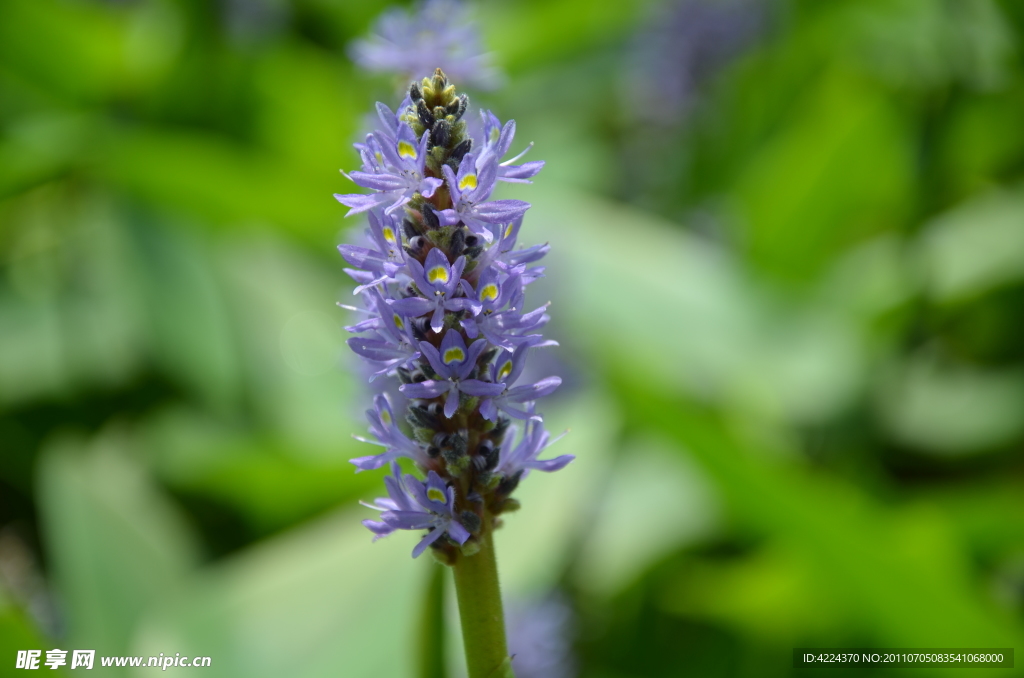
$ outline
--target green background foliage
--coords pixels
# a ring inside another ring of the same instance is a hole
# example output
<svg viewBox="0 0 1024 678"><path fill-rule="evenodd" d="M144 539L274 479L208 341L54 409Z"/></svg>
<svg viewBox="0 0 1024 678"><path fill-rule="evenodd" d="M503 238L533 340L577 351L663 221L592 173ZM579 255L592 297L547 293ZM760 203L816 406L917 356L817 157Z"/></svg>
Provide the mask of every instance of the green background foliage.
<svg viewBox="0 0 1024 678"><path fill-rule="evenodd" d="M532 476L496 539L506 596L512 605L555 595L573 610L569 636L579 677L790 676L792 647L1024 647L1024 7L1010 0L884 0L598 3L581 0L519 0L476 5L487 43L508 76L506 87L470 97L518 123L517 151L531 139L548 165L533 186L503 186L500 196L530 200L523 242L551 241L546 278L530 289L534 303L552 300L550 334L562 344L542 358L566 383L546 408L549 428L572 431L555 449L579 458L559 474ZM365 131L374 100L397 104L395 82L361 72L345 54L385 6L370 1L0 0L0 675L9 672L17 649L94 648L99 655L177 653L212 656L211 676L413 676L414 627L434 564L410 560L411 534L371 545L357 501L380 493L380 473L352 473L367 398L343 339L351 284L333 247L362 228L330 195L354 189L336 170L358 163L350 144ZM680 61L673 48L718 29L739 31L753 16L756 26L722 58ZM658 43L658 27L681 15L693 27ZM452 676L459 675L458 633L449 633ZM721 9L712 23L690 7ZM683 98L669 96L682 76L688 84Z"/></svg>

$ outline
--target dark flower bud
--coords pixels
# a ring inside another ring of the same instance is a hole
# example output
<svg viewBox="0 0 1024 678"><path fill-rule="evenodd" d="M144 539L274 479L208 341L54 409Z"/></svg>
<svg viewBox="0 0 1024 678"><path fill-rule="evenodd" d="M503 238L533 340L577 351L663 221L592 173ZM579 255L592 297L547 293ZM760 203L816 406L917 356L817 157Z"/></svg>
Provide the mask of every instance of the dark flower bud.
<svg viewBox="0 0 1024 678"><path fill-rule="evenodd" d="M497 347L493 347L482 353L478 363L481 365L485 365L489 363L494 360L498 353L500 349Z"/></svg>
<svg viewBox="0 0 1024 678"><path fill-rule="evenodd" d="M417 224L410 219L406 217L403 221L402 225L403 231L407 238L411 238L416 236L420 234L420 230Z"/></svg>
<svg viewBox="0 0 1024 678"><path fill-rule="evenodd" d="M457 468L462 469L466 466L463 460L463 455L458 455L452 447L445 447L441 449L441 454L448 465Z"/></svg>
<svg viewBox="0 0 1024 678"><path fill-rule="evenodd" d="M479 516L473 511L466 510L461 512L459 516L461 524L470 532L474 533L478 532L482 524Z"/></svg>
<svg viewBox="0 0 1024 678"><path fill-rule="evenodd" d="M459 456L466 455L468 446L467 433L466 429L462 429L457 432L450 435L448 441L448 443Z"/></svg>
<svg viewBox="0 0 1024 678"><path fill-rule="evenodd" d="M412 383L412 380L410 371L408 368L400 367L396 370L396 374L402 384L407 384Z"/></svg>
<svg viewBox="0 0 1024 678"><path fill-rule="evenodd" d="M501 480L496 491L500 494L509 495L517 488L523 473L522 469L513 475L505 478Z"/></svg>
<svg viewBox="0 0 1024 678"><path fill-rule="evenodd" d="M520 509L521 505L517 499L509 497L500 502L495 509L495 513L507 513L514 512Z"/></svg>
<svg viewBox="0 0 1024 678"><path fill-rule="evenodd" d="M431 128L435 123L435 117L428 107L423 99L420 99L416 104L416 108L417 116L421 124L426 128Z"/></svg>
<svg viewBox="0 0 1024 678"><path fill-rule="evenodd" d="M417 318L412 320L410 323L412 333L417 342L427 340L426 319Z"/></svg>
<svg viewBox="0 0 1024 678"><path fill-rule="evenodd" d="M431 141L434 146L447 146L450 140L450 135L451 127L447 120L437 120L434 124L431 130Z"/></svg>
<svg viewBox="0 0 1024 678"><path fill-rule="evenodd" d="M502 415L491 432L491 438L497 443L501 442L511 423L511 419Z"/></svg>
<svg viewBox="0 0 1024 678"><path fill-rule="evenodd" d="M452 257L457 257L462 254L465 249L465 229L459 228L452 233L449 249L449 255Z"/></svg>
<svg viewBox="0 0 1024 678"><path fill-rule="evenodd" d="M483 247L479 245L476 246L468 247L463 254L469 259L474 259L480 256L483 250Z"/></svg>
<svg viewBox="0 0 1024 678"><path fill-rule="evenodd" d="M448 162L454 164L454 169L457 169L458 165L466 154L472 149L472 139L468 138L457 144L450 154Z"/></svg>
<svg viewBox="0 0 1024 678"><path fill-rule="evenodd" d="M497 467L500 456L500 448L495 447L493 443L489 440L483 440L478 449L478 453L479 457L485 460L484 468L487 470L492 470Z"/></svg>
<svg viewBox="0 0 1024 678"><path fill-rule="evenodd" d="M440 422L437 417L429 413L426 407L419 405L410 405L407 409L407 419L412 426L432 429L437 430L440 426Z"/></svg>
<svg viewBox="0 0 1024 678"><path fill-rule="evenodd" d="M431 205L425 204L422 210L423 221L426 226L431 229L436 229L440 227L440 223L437 214Z"/></svg>
<svg viewBox="0 0 1024 678"><path fill-rule="evenodd" d="M454 117L454 121L458 121L464 114L468 107L468 97L465 93L458 97L458 99L450 103L446 108L446 113Z"/></svg>
<svg viewBox="0 0 1024 678"><path fill-rule="evenodd" d="M415 82L411 84L409 91L409 95L412 102L417 102L422 100L423 96L420 89L419 84Z"/></svg>

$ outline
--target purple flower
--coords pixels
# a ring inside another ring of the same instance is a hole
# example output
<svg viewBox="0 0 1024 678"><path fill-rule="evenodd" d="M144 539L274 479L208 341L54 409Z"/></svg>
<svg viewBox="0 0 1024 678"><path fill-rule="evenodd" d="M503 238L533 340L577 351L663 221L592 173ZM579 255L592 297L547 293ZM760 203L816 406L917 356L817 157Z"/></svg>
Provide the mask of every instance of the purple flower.
<svg viewBox="0 0 1024 678"><path fill-rule="evenodd" d="M502 284L500 272L493 268L487 268L480 277L476 289L466 280L461 281L463 290L467 297L475 300L479 307L476 313L492 313L504 307L519 288L521 283L518 275L509 276Z"/></svg>
<svg viewBox="0 0 1024 678"><path fill-rule="evenodd" d="M396 313L392 312L386 301L376 289L372 289L365 293L369 298L369 304L376 312L372 317L346 329L355 332L370 331L374 333L369 337L355 337L348 340L348 344L356 354L373 363L383 366L370 376L371 381L400 367L404 367L419 358L421 354L408 322Z"/></svg>
<svg viewBox="0 0 1024 678"><path fill-rule="evenodd" d="M402 269L404 262L404 253L401 247L401 237L399 226L392 216L385 214L378 215L373 211L368 213L369 228L365 231L369 239L377 248L375 249L343 244L337 247L347 262L359 269L379 276L366 281L362 273L349 271L351 275L358 281L363 283L354 290L354 294L358 294L367 288L394 277Z"/></svg>
<svg viewBox="0 0 1024 678"><path fill-rule="evenodd" d="M532 263L544 257L550 249L548 244L541 244L528 248L516 250L517 237L522 224L522 217L511 221L498 231L498 240L482 255L481 260L482 265L495 267L500 270L509 274L519 271L523 278L523 286L541 277L544 269L540 267L526 268L526 264Z"/></svg>
<svg viewBox="0 0 1024 678"><path fill-rule="evenodd" d="M459 407L459 392L472 396L498 396L504 390L502 385L469 378L476 366L477 359L487 345L486 341L474 341L468 348L460 333L454 329L449 329L442 340L440 351L427 341L420 341L420 348L433 370L440 378L421 382L401 385L400 392L411 398L435 398L445 394L444 415L450 419Z"/></svg>
<svg viewBox="0 0 1024 678"><path fill-rule="evenodd" d="M429 459L419 444L411 440L398 428L390 403L385 395L381 394L374 398L375 409L365 411L370 422L369 432L378 440L373 441L355 435L357 440L385 447L386 451L381 454L355 458L349 461L360 470L369 470L378 468L391 461L400 457L407 457L425 465Z"/></svg>
<svg viewBox="0 0 1024 678"><path fill-rule="evenodd" d="M407 203L418 193L429 198L442 183L440 179L424 176L429 135L425 133L419 141L407 123L398 124L396 137L393 141L381 132L371 136L366 145L367 151L363 153L365 171L357 171L345 175L358 185L379 192L371 194L335 194L335 199L351 208L349 215L368 210L390 202L384 214L390 214ZM372 158L367 154L371 150L375 151ZM381 154L381 159L376 158L377 151Z"/></svg>
<svg viewBox="0 0 1024 678"><path fill-rule="evenodd" d="M497 117L489 111L481 111L481 116L483 120L483 144L484 152L481 160L477 162L478 167L493 159L497 164L497 180L515 183L533 183L528 180L537 174L545 166L545 161L533 161L518 165L511 164L523 157L533 146L532 142L521 153L506 161L501 161L508 151L514 138L516 126L514 120L510 120L502 127Z"/></svg>
<svg viewBox="0 0 1024 678"><path fill-rule="evenodd" d="M471 232L481 236L489 243L493 240L494 236L492 227L511 222L522 217L531 205L525 201L508 199L504 200L487 201L494 189L497 178L497 163L493 154L485 154L487 160L483 162L482 168L478 169L477 157L475 153L468 153L462 160L457 174L447 165L442 167L454 207L441 211L438 215L443 225L465 224Z"/></svg>
<svg viewBox="0 0 1024 678"><path fill-rule="evenodd" d="M555 391L562 382L561 377L551 376L529 385L513 386L521 374L526 362L526 357L531 345L527 343L519 345L513 352L503 352L490 366L489 374L491 382L500 383L507 388L499 395L486 398L480 402L479 411L484 418L491 421L497 420L499 410L516 419L543 419L538 415L533 414L532 402ZM515 408L513 404L526 405L525 409Z"/></svg>
<svg viewBox="0 0 1024 678"><path fill-rule="evenodd" d="M516 301L512 306L509 310L490 314L483 314L474 318L464 318L461 323L469 338L476 338L479 334L492 344L510 351L525 343L536 346L549 345L557 345L557 342L548 342L538 333L533 333L541 328L551 319L546 313L548 304L521 315Z"/></svg>
<svg viewBox="0 0 1024 678"><path fill-rule="evenodd" d="M381 521L364 520L363 524L375 534L375 539L385 536L398 529L409 530L430 530L419 542L411 553L415 559L430 545L446 534L457 544L464 544L472 535L456 518L454 513L455 491L434 470L428 471L426 483L409 474L402 476L398 464L392 461L392 475L384 479L389 497L377 499L373 504L364 504L370 508L382 511Z"/></svg>
<svg viewBox="0 0 1024 678"><path fill-rule="evenodd" d="M502 448L498 464L495 470L509 478L525 478L531 469L549 472L560 470L575 458L574 455L564 455L548 460L541 460L537 458L546 447L555 441L549 441L549 434L544 428L542 423L531 419L527 424L522 437L517 445L506 453L506 447ZM512 439L513 435L511 431L508 437Z"/></svg>
<svg viewBox="0 0 1024 678"><path fill-rule="evenodd" d="M426 297L409 297L389 302L393 309L404 316L412 318L431 313L430 327L435 333L443 330L445 310L457 311L469 308L475 308L476 304L471 299L455 297L466 262L465 257L460 256L453 264L449 264L448 259L440 249L434 248L428 254L423 264L411 257L407 263L410 277Z"/></svg>

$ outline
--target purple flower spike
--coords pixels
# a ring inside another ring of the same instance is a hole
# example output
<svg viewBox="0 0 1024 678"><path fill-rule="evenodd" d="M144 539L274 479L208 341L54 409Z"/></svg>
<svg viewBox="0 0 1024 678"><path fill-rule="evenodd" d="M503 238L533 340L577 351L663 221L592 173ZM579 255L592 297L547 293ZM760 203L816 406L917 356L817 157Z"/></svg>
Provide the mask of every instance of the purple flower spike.
<svg viewBox="0 0 1024 678"><path fill-rule="evenodd" d="M519 505L510 495L531 470L556 471L573 459L569 454L546 460L538 458L549 443L537 402L562 386L558 375L520 384L532 348L558 345L541 334L549 319L547 303L532 309L525 304L526 286L544 275L544 268L535 264L549 251L546 244L523 248L516 244L528 202L490 199L498 181L527 183L544 167L541 161L516 164L525 152L505 161L517 129L513 120L502 124L492 113L484 112L484 138L471 139L463 122L469 103L440 70L412 85L397 112L380 103L376 111L381 126L356 145L363 167L347 176L369 193L336 196L355 213L367 213L364 243L339 245L362 306L346 308L360 314L350 327L349 347L370 366L368 377L385 383L380 390L404 396L401 409L385 395L377 395L368 413L370 437L358 439L385 448L381 453L350 460L360 471L392 466L385 479L388 495L367 506L382 512L379 519L363 521L376 539L398 530L424 531L412 555L429 550L448 565L475 554L498 523L495 517ZM416 473L402 475L396 462L403 457L411 461ZM513 420L524 421L522 437L517 440Z"/></svg>

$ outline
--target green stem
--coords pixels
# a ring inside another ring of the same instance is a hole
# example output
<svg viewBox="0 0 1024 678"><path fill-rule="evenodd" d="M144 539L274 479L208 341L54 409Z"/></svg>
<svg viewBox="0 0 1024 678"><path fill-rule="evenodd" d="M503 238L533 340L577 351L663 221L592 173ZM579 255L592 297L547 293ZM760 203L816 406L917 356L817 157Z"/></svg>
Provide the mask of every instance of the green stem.
<svg viewBox="0 0 1024 678"><path fill-rule="evenodd" d="M497 569L497 565L492 534L486 531L480 538L480 551L472 556L459 555L453 568L469 678L513 678L505 637L504 620Z"/></svg>
<svg viewBox="0 0 1024 678"><path fill-rule="evenodd" d="M420 618L418 655L418 677L423 678L447 678L446 658L446 633L444 609L444 588L447 571L447 567L428 559L429 570Z"/></svg>

